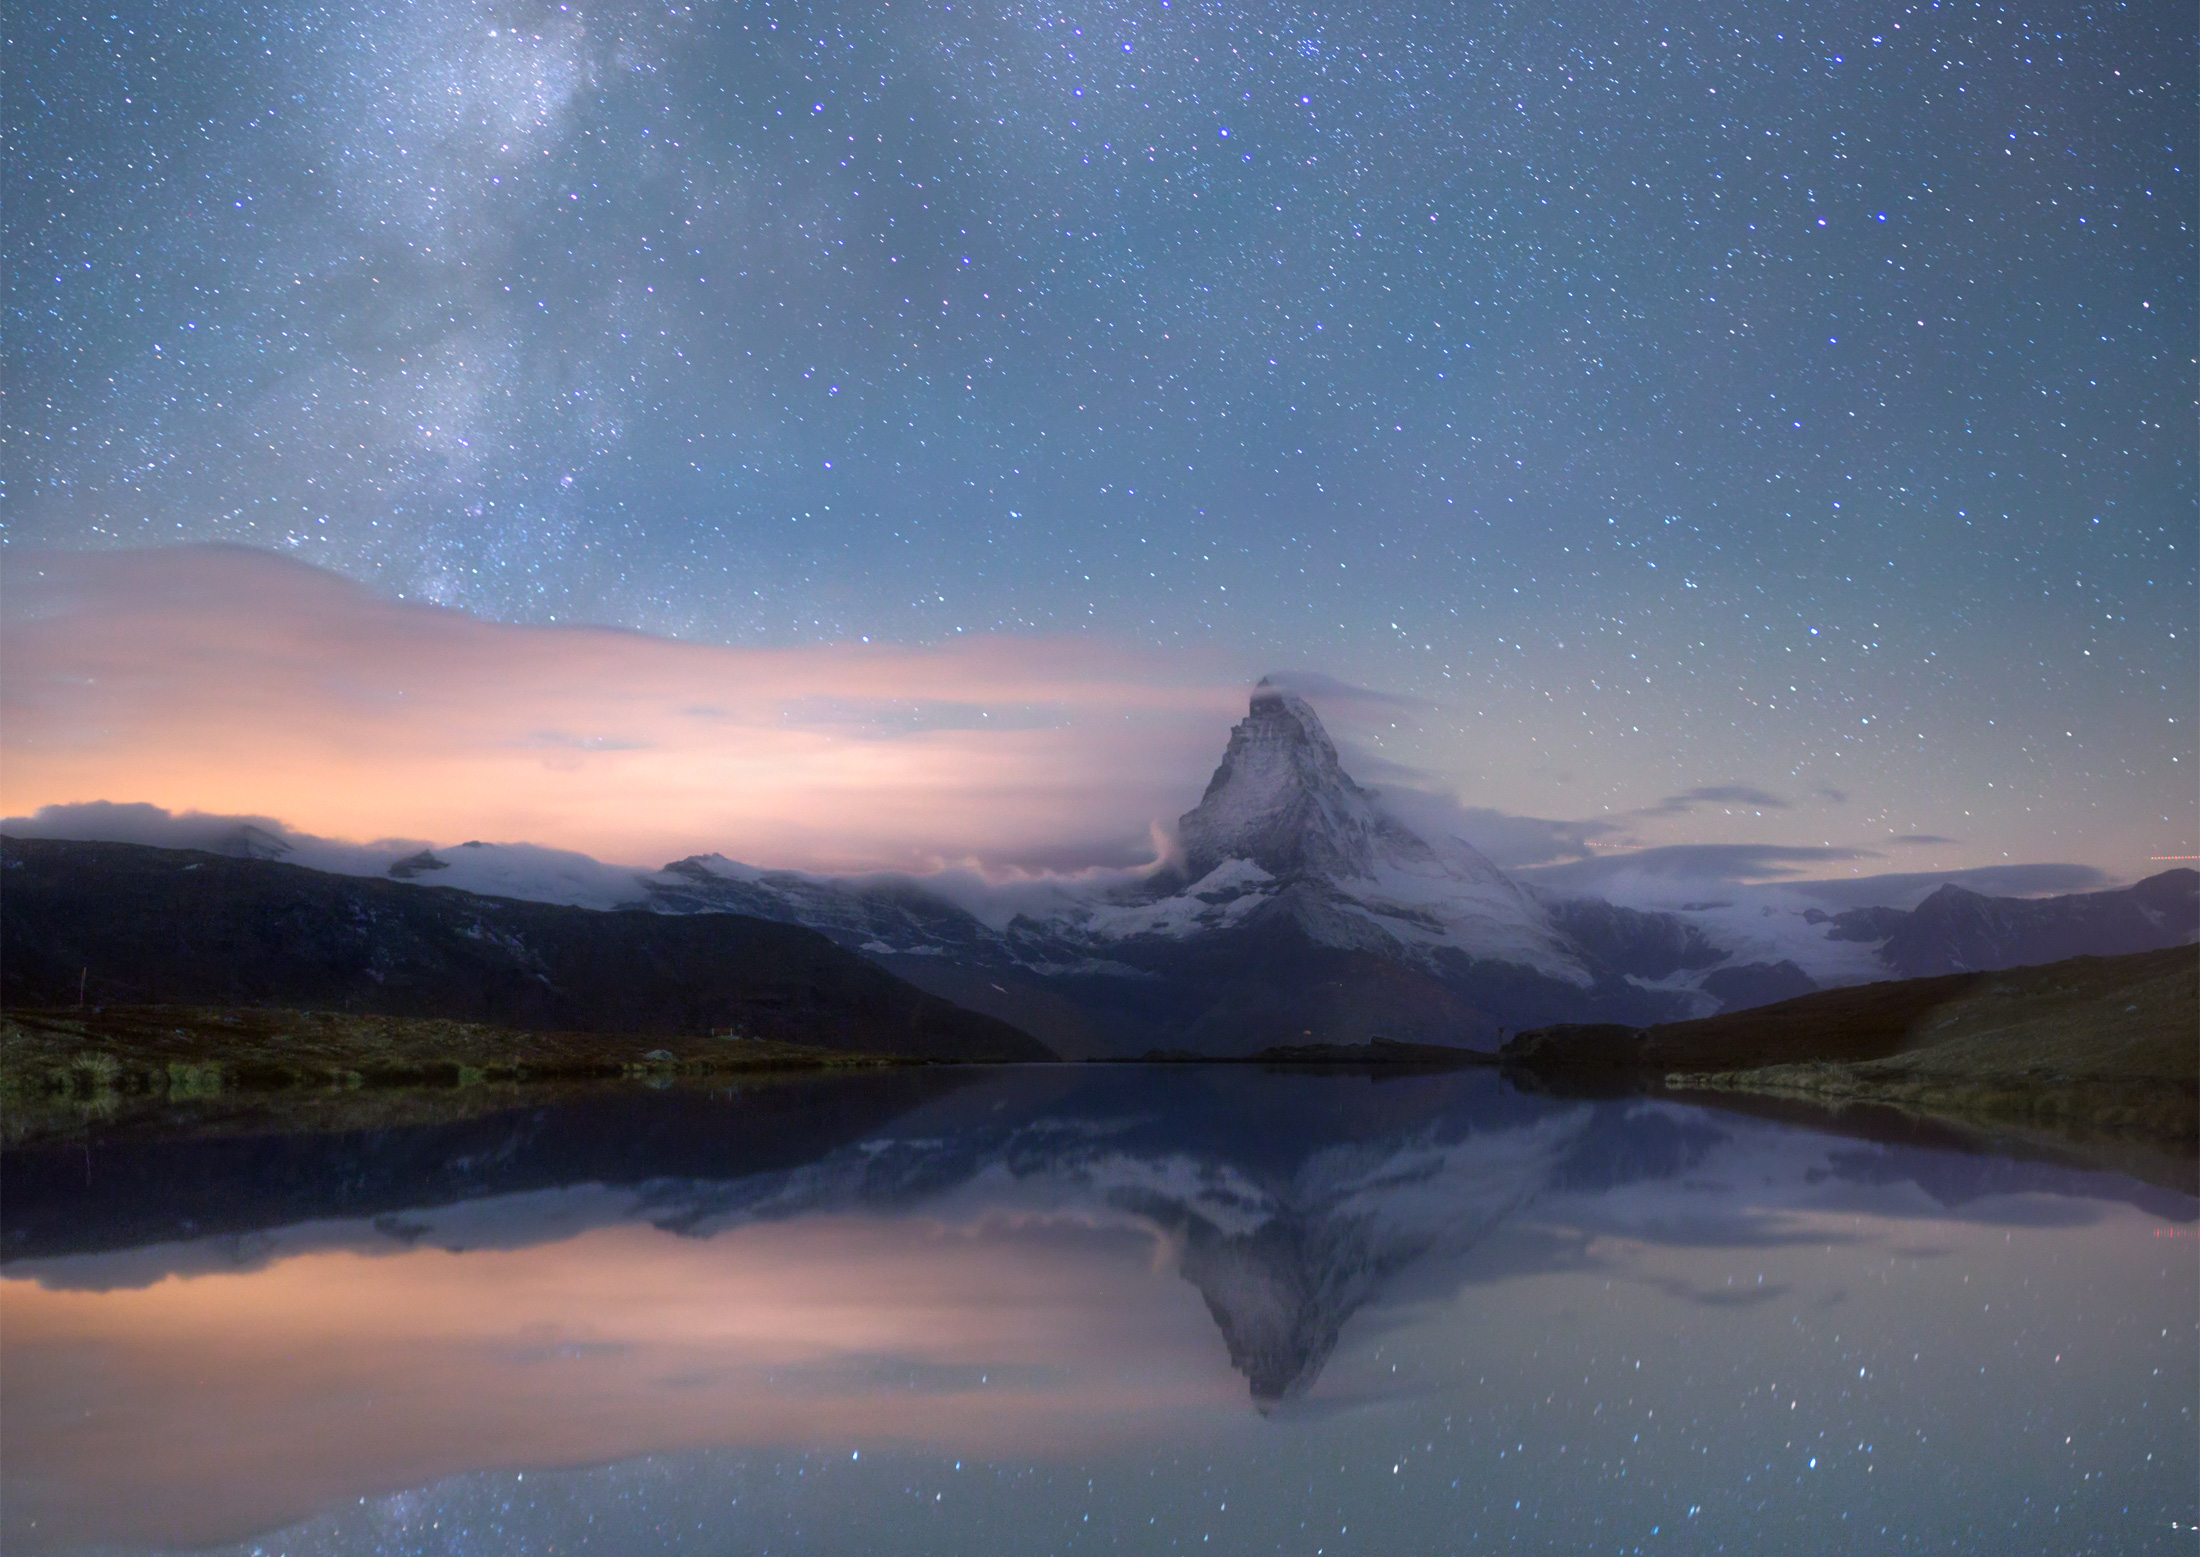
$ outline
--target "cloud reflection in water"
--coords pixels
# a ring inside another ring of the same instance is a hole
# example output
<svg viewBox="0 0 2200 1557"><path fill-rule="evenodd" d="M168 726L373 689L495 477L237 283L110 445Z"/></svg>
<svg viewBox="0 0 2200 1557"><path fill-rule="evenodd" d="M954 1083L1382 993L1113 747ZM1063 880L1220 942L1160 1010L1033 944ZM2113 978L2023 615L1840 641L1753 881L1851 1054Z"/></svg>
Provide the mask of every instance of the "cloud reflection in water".
<svg viewBox="0 0 2200 1557"><path fill-rule="evenodd" d="M1192 1486L1234 1486L1231 1549L1288 1544L1333 1509L1376 1550L1408 1549L1460 1517L1497 1520L1496 1487L1547 1521L1514 1537L1570 1540L1685 1494L1743 1542L1806 1506L1782 1455L1824 1460L1841 1510L1924 1508L1951 1478L1978 1504L2060 1484L2056 1444L2025 1425L2050 1419L2159 1456L2191 1447L2189 1334L2134 1317L2191 1308L2190 1259L2173 1282L2150 1226L2191 1226L2190 1199L2108 1176L1857 1142L1660 1104L1527 1098L1487 1074L1398 1080L1129 1069L995 1074L791 1164L715 1178L668 1136L618 1169L562 1185L543 1119L513 1120L497 1193L436 1203L421 1193L422 1142L353 1159L413 1166L329 1188L354 1214L104 1252L19 1254L4 1281L8 1549L219 1541L314 1516L293 1550L367 1545L361 1520L398 1518L519 1519L505 1472L545 1494L534 1537L639 1540L633 1479L598 1471L545 1482L542 1467L645 1463L656 1515L725 1491L703 1524L722 1543L820 1549L1044 1549L1064 1530L1060 1476L1112 1490L1084 1508L1133 1545L1143 1519L1185 1521ZM931 1505L921 1532L899 1525L884 1484L853 1490L861 1462L907 1491L953 1462L990 1467L989 1491ZM807 1478L855 1454L831 1499ZM1450 1468L1407 1496L1406 1464ZM1863 1447L1905 1438L1904 1460Z"/></svg>

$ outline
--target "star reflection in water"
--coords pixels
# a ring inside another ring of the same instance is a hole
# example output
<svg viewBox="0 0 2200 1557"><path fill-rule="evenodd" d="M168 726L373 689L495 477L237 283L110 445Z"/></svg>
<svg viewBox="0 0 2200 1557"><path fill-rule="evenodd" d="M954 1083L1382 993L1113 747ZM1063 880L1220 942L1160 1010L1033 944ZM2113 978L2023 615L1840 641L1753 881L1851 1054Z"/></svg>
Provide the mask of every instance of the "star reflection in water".
<svg viewBox="0 0 2200 1557"><path fill-rule="evenodd" d="M479 1544L485 1530L595 1549L1035 1549L1167 1539L1227 1549L1419 1550L1439 1531L1531 1546L1692 1523L1744 1545L1801 1521L1914 1530L1937 1485L2043 1529L2087 1529L2125 1506L2182 1521L2192 1452L2194 1273L2159 1230L2192 1227L2190 1197L2117 1175L1923 1145L1888 1145L1653 1101L1528 1097L1488 1072L1378 1079L1218 1068L1101 1067L842 1078L736 1095L623 1095L410 1130L132 1142L10 1156L4 1336L7 1549L218 1544L287 1525L284 1551Z"/></svg>

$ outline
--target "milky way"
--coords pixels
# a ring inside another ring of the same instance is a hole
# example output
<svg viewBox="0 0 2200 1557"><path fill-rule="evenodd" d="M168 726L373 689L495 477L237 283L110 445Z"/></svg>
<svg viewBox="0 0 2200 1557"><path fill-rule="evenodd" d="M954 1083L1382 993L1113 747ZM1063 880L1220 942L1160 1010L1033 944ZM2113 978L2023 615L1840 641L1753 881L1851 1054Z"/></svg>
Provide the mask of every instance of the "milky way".
<svg viewBox="0 0 2200 1557"><path fill-rule="evenodd" d="M595 6L430 4L17 9L8 41L6 540L11 549L239 541L504 621L599 621L735 645L1071 632L1324 671L1417 698L1427 712L1367 746L1480 800L1561 816L1618 815L1697 789L1687 826L1746 792L1793 837L1874 846L1895 869L2051 855L2139 874L2151 854L2194 853L2192 18L2154 6L1781 4L1354 7L1280 4Z"/></svg>

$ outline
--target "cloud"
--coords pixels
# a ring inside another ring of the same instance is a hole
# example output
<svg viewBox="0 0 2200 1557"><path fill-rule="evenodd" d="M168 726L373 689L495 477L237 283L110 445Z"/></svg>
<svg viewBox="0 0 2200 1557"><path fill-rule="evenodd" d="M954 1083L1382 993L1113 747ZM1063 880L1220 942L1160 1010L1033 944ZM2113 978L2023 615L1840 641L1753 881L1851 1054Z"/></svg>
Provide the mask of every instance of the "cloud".
<svg viewBox="0 0 2200 1557"><path fill-rule="evenodd" d="M1627 896L1626 878L1668 885L1677 881L1698 882L1708 887L1801 877L1809 868L1874 857L1869 851L1841 847L1733 843L1729 844L1686 844L1628 850L1522 872L1524 879L1567 893Z"/></svg>
<svg viewBox="0 0 2200 1557"><path fill-rule="evenodd" d="M0 816L0 832L15 837L128 843L246 858L272 859L313 869L349 875L380 875L392 862L430 847L422 838L386 837L363 843L302 832L276 817L256 813L174 812L149 803L94 801L43 805L28 815Z"/></svg>
<svg viewBox="0 0 2200 1557"><path fill-rule="evenodd" d="M1266 678L1279 689L1301 696L1318 705L1326 717L1334 710L1342 710L1352 705L1367 705L1381 708L1425 713L1439 706L1428 699L1349 683L1316 670L1270 671Z"/></svg>
<svg viewBox="0 0 2200 1557"><path fill-rule="evenodd" d="M289 559L236 547L16 555L1 582L0 787L14 811L140 799L172 815L105 815L102 827L140 826L180 840L205 817L244 818L275 837L517 839L643 865L711 850L764 864L825 870L969 868L985 874L1122 865L1150 852L1154 826L1196 797L1246 696L1246 678L1225 664L1086 638L983 637L934 650L862 645L740 650L599 628L509 626L391 597Z"/></svg>
<svg viewBox="0 0 2200 1557"><path fill-rule="evenodd" d="M1378 803L1394 817L1425 837L1450 836L1467 842L1502 867L1511 868L1588 859L1594 841L1619 830L1612 823L1600 821L1568 821L1509 814L1492 808L1465 806L1455 796L1423 788L1387 784L1374 791ZM1395 764L1381 765L1392 772L1427 778Z"/></svg>
<svg viewBox="0 0 2200 1557"><path fill-rule="evenodd" d="M321 843L294 833L280 820L262 815L222 815L193 811L177 814L149 803L92 802L42 806L33 815L0 818L0 830L14 837L110 841L245 857L278 858L294 853L301 842Z"/></svg>
<svg viewBox="0 0 2200 1557"><path fill-rule="evenodd" d="M1364 787L1382 785L1449 795L1441 777L1425 768L1401 763L1340 731L1336 723L1324 718L1345 772Z"/></svg>
<svg viewBox="0 0 2200 1557"><path fill-rule="evenodd" d="M607 864L580 853L532 844L485 845L477 841L436 846L417 838L383 838L363 843L305 833L269 816L170 811L147 803L94 802L43 806L29 816L0 817L0 832L15 837L130 843L281 862L332 873L357 876L384 876L393 864L432 849L436 862L403 878L484 894L608 909L645 899L644 867Z"/></svg>
<svg viewBox="0 0 2200 1557"><path fill-rule="evenodd" d="M1787 889L1836 909L1863 906L1913 907L1942 886L1952 884L1989 896L2032 897L2093 891L2115 886L2115 879L2095 867L2068 863L2036 863L1923 873L1899 873L1795 882Z"/></svg>
<svg viewBox="0 0 2200 1557"><path fill-rule="evenodd" d="M1595 896L1635 906L1671 908L1714 898L1792 912L1807 904L1832 911L1867 906L1910 908L1950 883L1987 896L2032 897L2099 890L2115 885L2115 879L2094 867L2064 863L2042 863L1944 871L1823 874L1829 867L1880 858L1866 849L1745 844L1701 844L1627 850L1600 847L1594 858L1539 867L1515 868L1522 881L1562 896Z"/></svg>
<svg viewBox="0 0 2200 1557"><path fill-rule="evenodd" d="M606 736L591 736L562 731L546 730L534 732L524 738L522 744L535 749L585 751L630 751L651 749L647 741Z"/></svg>
<svg viewBox="0 0 2200 1557"><path fill-rule="evenodd" d="M1913 833L1898 835L1891 841L1907 845L1956 845L1961 841L1951 838L1937 835Z"/></svg>
<svg viewBox="0 0 2200 1557"><path fill-rule="evenodd" d="M1757 810L1784 810L1789 808L1785 799L1766 791L1745 785L1731 784L1697 787L1665 798L1656 804L1633 813L1639 815L1678 815L1690 813L1699 805L1739 806Z"/></svg>
<svg viewBox="0 0 2200 1557"><path fill-rule="evenodd" d="M2116 884L2110 875L2089 865L2040 863L1940 871L1826 875L1833 868L1882 858L1874 849L1823 844L1703 843L1630 847L1626 829L1607 822L1547 820L1464 806L1450 796L1387 786L1376 793L1380 804L1418 831L1462 837L1525 882L1562 896L1596 896L1644 906L1667 906L1751 887L1799 896L1832 909L1865 906L1913 907L1943 885L1953 884L1990 896L2027 897L2099 890ZM1892 841L1908 845L1953 843L1930 835L1909 835Z"/></svg>
<svg viewBox="0 0 2200 1557"><path fill-rule="evenodd" d="M1094 638L977 636L932 650L844 643L779 649L730 648L602 628L497 625L453 609L399 600L291 559L238 547L12 555L0 586L0 779L14 831L270 854L322 869L370 873L430 843L500 842L439 879L491 891L501 880L553 880L575 900L624 900L635 872L708 851L771 868L924 875L987 915L1058 878L1132 872L1167 851L1170 821L1198 797L1248 691L1247 667ZM1628 819L1562 820L1466 804L1436 775L1352 750L1347 760L1389 810L1423 834L1456 837L1553 890L1658 897L1746 882L1785 883L1840 868L1817 902L1914 900L1948 879L2006 894L2084 890L2106 879L2088 866L2040 865L1880 877L1854 875L1871 848L1767 843L1689 843L1639 849ZM1347 720L1382 719L1411 700L1325 678L1298 677ZM1685 790L1651 810L1723 804L1777 810L1780 796L1732 783ZM1944 846L1934 835L1909 835L1878 847Z"/></svg>

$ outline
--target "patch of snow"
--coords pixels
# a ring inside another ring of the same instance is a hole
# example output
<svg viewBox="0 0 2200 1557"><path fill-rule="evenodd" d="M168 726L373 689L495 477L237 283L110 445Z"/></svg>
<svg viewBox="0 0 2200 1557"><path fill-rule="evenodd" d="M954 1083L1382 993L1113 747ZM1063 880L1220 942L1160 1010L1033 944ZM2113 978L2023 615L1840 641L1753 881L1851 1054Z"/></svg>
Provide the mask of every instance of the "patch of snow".
<svg viewBox="0 0 2200 1557"><path fill-rule="evenodd" d="M1148 980L1157 979L1160 975L1121 962L1102 958L1085 958L1072 962L1027 961L1019 964L1032 973L1042 976L1100 976Z"/></svg>
<svg viewBox="0 0 2200 1557"><path fill-rule="evenodd" d="M607 864L580 853L524 844L469 843L433 851L447 868L413 876L411 884L425 888L450 887L482 895L597 909L638 906L648 898L641 870Z"/></svg>
<svg viewBox="0 0 2200 1557"><path fill-rule="evenodd" d="M1897 976L1879 959L1876 943L1829 940L1830 922L1810 923L1804 915L1819 906L1802 892L1785 884L1731 887L1728 902L1710 905L1650 904L1700 927L1709 940L1731 953L1730 965L1792 961L1819 985L1829 987L1880 981Z"/></svg>

